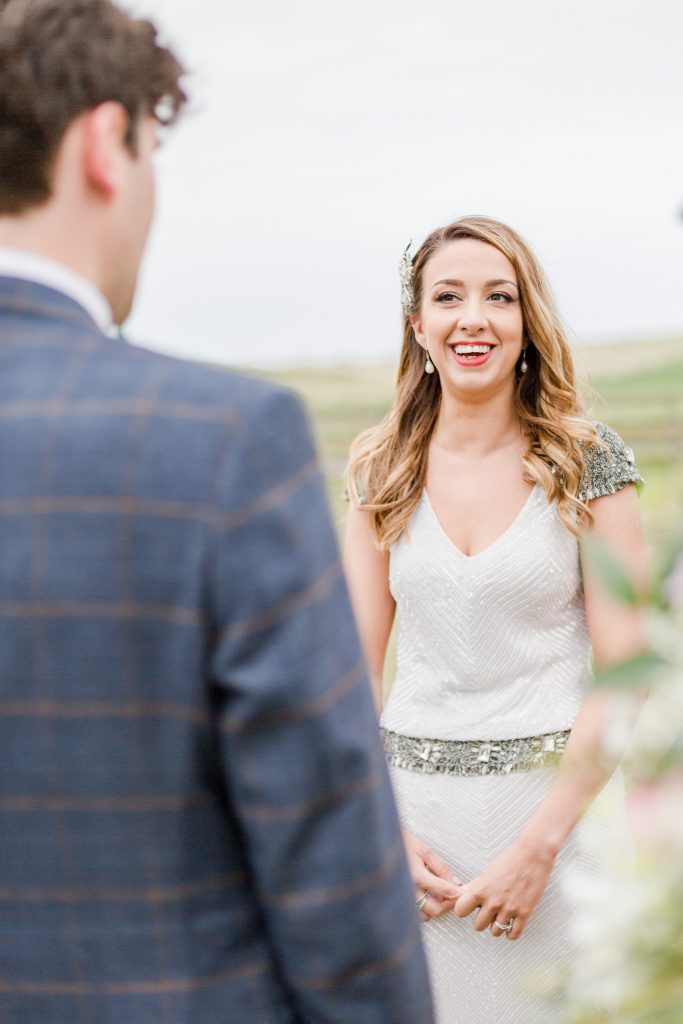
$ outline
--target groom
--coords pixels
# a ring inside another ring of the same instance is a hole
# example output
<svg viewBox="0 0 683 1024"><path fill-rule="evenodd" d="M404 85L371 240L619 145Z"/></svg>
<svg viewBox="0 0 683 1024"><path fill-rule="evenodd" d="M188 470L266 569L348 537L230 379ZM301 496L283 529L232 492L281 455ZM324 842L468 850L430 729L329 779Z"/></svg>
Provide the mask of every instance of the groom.
<svg viewBox="0 0 683 1024"><path fill-rule="evenodd" d="M18 1024L294 1024L415 1024L432 1020L413 897L377 737L376 724L306 420L292 395L275 387L133 348L108 335L129 313L152 213L154 186L152 159L159 120L174 121L185 102L181 67L147 22L133 20L107 0L6 0L0 6L0 927L1 1020Z"/></svg>

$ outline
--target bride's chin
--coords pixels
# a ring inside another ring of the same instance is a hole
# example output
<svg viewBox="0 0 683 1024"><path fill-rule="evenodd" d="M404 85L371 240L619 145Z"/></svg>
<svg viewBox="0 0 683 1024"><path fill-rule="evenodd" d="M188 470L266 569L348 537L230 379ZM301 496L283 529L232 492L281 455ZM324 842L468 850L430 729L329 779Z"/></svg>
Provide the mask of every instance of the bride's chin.
<svg viewBox="0 0 683 1024"><path fill-rule="evenodd" d="M441 372L440 377L442 389L451 392L455 395L464 395L469 398L490 395L492 399L508 386L513 392L515 381L514 374L504 379L498 379L497 375L469 372L456 365L448 368L450 372ZM486 368L482 367L482 371Z"/></svg>

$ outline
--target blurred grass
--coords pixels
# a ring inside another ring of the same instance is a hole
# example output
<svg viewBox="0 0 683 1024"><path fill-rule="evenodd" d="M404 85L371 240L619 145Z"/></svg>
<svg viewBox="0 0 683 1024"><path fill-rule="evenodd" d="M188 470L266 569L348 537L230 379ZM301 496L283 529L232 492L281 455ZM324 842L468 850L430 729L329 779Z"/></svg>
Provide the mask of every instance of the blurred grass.
<svg viewBox="0 0 683 1024"><path fill-rule="evenodd" d="M600 372L591 374L592 394L587 403L592 417L607 422L619 432L634 450L638 466L647 483L641 494L641 506L647 539L651 550L660 552L683 532L683 341L677 348L670 351L670 358L658 363L655 353L649 362L647 343L641 347L642 363L633 365L633 353L625 352L622 358L617 345L612 368L608 370L600 361Z"/></svg>
<svg viewBox="0 0 683 1024"><path fill-rule="evenodd" d="M637 463L646 481L641 504L648 542L653 550L660 550L683 530L683 340L672 339L662 343L643 341L630 343L580 347L575 350L580 373L585 382L582 390L590 416L614 427L635 451ZM396 368L387 364L328 368L299 368L268 374L270 378L290 386L301 394L310 412L326 472L332 506L341 531L344 515L341 479L350 441L362 430L378 422L392 403Z"/></svg>

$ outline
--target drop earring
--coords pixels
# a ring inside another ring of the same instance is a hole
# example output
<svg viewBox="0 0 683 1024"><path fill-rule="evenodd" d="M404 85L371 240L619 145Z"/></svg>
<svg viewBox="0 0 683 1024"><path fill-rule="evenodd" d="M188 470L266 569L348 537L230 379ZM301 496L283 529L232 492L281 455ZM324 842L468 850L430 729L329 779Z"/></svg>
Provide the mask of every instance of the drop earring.
<svg viewBox="0 0 683 1024"><path fill-rule="evenodd" d="M525 374L528 369L528 364L526 360L526 345L522 351L522 360L520 366L520 373Z"/></svg>
<svg viewBox="0 0 683 1024"><path fill-rule="evenodd" d="M427 349L427 357L425 365L425 374L432 374L435 372L435 368L430 356L430 355Z"/></svg>

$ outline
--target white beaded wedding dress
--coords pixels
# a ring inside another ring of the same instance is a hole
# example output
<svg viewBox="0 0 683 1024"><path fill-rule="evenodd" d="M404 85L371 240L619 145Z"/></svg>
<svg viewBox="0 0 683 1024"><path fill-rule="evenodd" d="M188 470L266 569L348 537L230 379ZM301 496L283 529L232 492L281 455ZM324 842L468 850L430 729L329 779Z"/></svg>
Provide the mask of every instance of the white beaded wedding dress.
<svg viewBox="0 0 683 1024"><path fill-rule="evenodd" d="M403 825L437 852L464 882L473 878L517 836L546 793L556 770L553 764L591 686L590 649L586 628L577 541L565 528L538 484L511 526L491 546L476 556L466 557L445 534L424 492L405 532L390 550L390 587L397 604L397 674L381 720L386 751ZM425 923L423 930L439 1024L544 1024L562 1020L562 997L550 996L575 956L571 888L565 881L570 873L608 871L613 851L629 844L624 825L622 783L617 772L564 844L545 892L519 941L474 931L471 918L461 919L452 914ZM599 434L610 450L589 448L583 494L590 500L641 480L630 452L615 432L598 424ZM540 738L520 744L496 742L531 738Z"/></svg>

